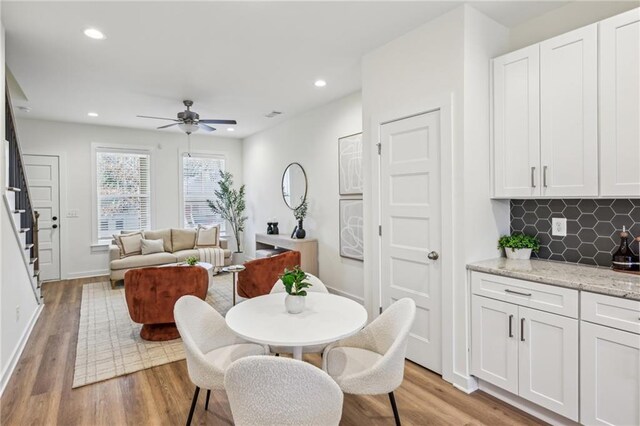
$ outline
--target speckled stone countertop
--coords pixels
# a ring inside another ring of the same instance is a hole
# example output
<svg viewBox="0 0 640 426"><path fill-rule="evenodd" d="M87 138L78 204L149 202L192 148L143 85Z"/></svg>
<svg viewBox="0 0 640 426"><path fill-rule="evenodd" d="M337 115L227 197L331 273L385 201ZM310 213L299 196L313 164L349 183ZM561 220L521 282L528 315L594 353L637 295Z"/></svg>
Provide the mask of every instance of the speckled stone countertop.
<svg viewBox="0 0 640 426"><path fill-rule="evenodd" d="M467 265L467 269L471 270L547 284L619 297L636 300L640 300L640 275L636 275L618 272L605 268L568 263L542 260L512 260L503 258L475 262Z"/></svg>

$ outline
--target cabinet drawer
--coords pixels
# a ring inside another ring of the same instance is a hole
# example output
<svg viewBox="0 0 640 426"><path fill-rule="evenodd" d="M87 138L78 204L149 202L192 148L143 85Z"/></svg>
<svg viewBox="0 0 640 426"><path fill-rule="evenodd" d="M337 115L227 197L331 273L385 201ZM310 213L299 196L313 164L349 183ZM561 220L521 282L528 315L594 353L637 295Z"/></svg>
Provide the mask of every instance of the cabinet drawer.
<svg viewBox="0 0 640 426"><path fill-rule="evenodd" d="M587 321L635 333L640 335L640 301L631 300L604 295L586 292L582 292L581 299L581 319Z"/></svg>
<svg viewBox="0 0 640 426"><path fill-rule="evenodd" d="M479 295L544 311L558 314L578 319L578 309L579 299L577 290L570 289L506 277L473 271L472 276L472 293Z"/></svg>

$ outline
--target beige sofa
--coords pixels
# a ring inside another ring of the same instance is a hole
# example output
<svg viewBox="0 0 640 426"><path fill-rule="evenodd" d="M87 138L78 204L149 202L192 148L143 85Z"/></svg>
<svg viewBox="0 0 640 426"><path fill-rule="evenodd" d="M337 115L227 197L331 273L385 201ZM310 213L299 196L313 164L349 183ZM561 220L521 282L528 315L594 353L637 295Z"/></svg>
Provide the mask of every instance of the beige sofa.
<svg viewBox="0 0 640 426"><path fill-rule="evenodd" d="M109 248L110 260L110 277L112 288L119 281L124 279L124 275L128 270L174 263L183 262L187 258L193 256L199 259L199 251L195 247L196 233L196 229L164 229L166 230L148 231L143 231L143 237L147 239L163 239L164 245L164 252L143 255L139 254L122 257L120 248L116 245L114 240ZM218 246L224 250L224 266L231 265L232 253L228 246L228 241L220 237ZM122 234L131 233L122 230Z"/></svg>

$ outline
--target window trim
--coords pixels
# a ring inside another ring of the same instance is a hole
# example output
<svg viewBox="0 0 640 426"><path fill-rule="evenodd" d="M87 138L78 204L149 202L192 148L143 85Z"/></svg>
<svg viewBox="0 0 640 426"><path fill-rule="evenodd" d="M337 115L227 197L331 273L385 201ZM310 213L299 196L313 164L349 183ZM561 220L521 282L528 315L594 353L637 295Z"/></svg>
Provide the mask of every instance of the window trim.
<svg viewBox="0 0 640 426"><path fill-rule="evenodd" d="M224 161L223 171L227 171L227 158L223 153L195 151L179 150L178 160L179 166L178 176L179 188L179 207L178 205L179 212L180 228L184 227L184 204L185 200L184 193L183 170L184 172L183 158L188 155L199 158L210 158ZM229 234L225 231L228 225L229 224L225 223L225 230L221 230L221 236L226 236Z"/></svg>
<svg viewBox="0 0 640 426"><path fill-rule="evenodd" d="M97 152L113 152L143 154L149 156L149 206L150 210L149 219L149 229L155 229L156 217L155 176L155 149L148 146L140 145L127 145L113 144L91 143L91 169L92 179L91 202L92 242L91 247L107 246L111 244L111 239L104 239L100 240L98 237L98 212L97 175Z"/></svg>

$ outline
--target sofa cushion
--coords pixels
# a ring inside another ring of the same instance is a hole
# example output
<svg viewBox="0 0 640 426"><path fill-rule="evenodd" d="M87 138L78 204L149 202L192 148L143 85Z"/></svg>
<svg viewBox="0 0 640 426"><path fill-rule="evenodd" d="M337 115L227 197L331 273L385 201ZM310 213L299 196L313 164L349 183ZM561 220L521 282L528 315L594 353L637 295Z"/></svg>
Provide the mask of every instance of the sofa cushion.
<svg viewBox="0 0 640 426"><path fill-rule="evenodd" d="M206 227L199 225L197 229L197 234L195 247L217 247L219 244L219 236L220 232L218 227L220 226Z"/></svg>
<svg viewBox="0 0 640 426"><path fill-rule="evenodd" d="M126 257L141 254L141 242L143 235L141 231L137 231L139 232L125 234L113 235L116 243L120 250L121 257Z"/></svg>
<svg viewBox="0 0 640 426"><path fill-rule="evenodd" d="M141 249L142 255L147 255L155 253L160 253L164 252L164 244L162 239L150 240L152 239L144 239L144 237L141 241Z"/></svg>
<svg viewBox="0 0 640 426"><path fill-rule="evenodd" d="M110 265L112 270L118 270L143 267L150 266L154 266L172 263L177 263L176 257L172 254L163 252L164 253L157 253L146 255L131 256L120 259L113 260Z"/></svg>
<svg viewBox="0 0 640 426"><path fill-rule="evenodd" d="M175 252L182 250L187 250L195 248L196 233L196 229L173 229L172 227L171 231L172 247L172 251Z"/></svg>
<svg viewBox="0 0 640 426"><path fill-rule="evenodd" d="M183 262L185 261L187 257L189 257L193 256L199 259L199 253L197 249L191 249L187 250L182 250L174 252L173 254L177 260L177 262Z"/></svg>
<svg viewBox="0 0 640 426"><path fill-rule="evenodd" d="M164 252L173 252L172 243L171 229L163 229L161 230L156 230L144 231L143 235L145 239L153 240L162 239L164 246Z"/></svg>

